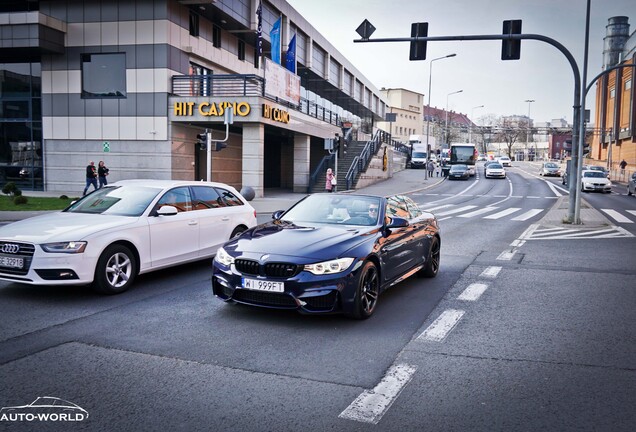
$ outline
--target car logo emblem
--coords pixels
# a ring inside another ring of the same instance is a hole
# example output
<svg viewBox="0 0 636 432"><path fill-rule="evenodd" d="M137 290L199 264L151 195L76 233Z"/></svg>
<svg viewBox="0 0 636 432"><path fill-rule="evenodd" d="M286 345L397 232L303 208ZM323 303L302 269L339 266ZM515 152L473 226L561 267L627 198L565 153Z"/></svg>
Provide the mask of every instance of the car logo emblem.
<svg viewBox="0 0 636 432"><path fill-rule="evenodd" d="M263 261L267 260L270 256L269 254L266 254L261 256L261 261Z"/></svg>
<svg viewBox="0 0 636 432"><path fill-rule="evenodd" d="M4 253L12 254L16 254L20 251L20 246L16 244L4 243L6 244L2 245L1 251Z"/></svg>

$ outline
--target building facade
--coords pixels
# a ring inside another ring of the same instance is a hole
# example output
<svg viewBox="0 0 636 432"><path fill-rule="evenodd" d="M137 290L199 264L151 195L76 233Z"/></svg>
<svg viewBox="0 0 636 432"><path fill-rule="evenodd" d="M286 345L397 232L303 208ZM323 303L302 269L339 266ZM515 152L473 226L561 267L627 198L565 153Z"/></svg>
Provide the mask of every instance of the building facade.
<svg viewBox="0 0 636 432"><path fill-rule="evenodd" d="M191 0L104 0L100 1L20 0L0 4L0 103L0 183L14 181L24 189L75 192L83 188L84 169L88 162L103 160L110 169L110 182L127 178L219 180L240 189L250 185L260 197L268 187L299 191L307 191L310 175L326 153L324 140L342 132L343 122L366 134L372 134L385 115L387 103L382 94L293 8L283 0L231 0L205 1ZM207 149L197 145L197 135L208 129L214 140L224 140L227 131L227 147L208 156ZM224 112L232 106L235 121L225 129Z"/></svg>
<svg viewBox="0 0 636 432"><path fill-rule="evenodd" d="M630 26L627 17L611 17L608 22L606 34L604 39L603 70L608 72L600 77L596 84L596 112L595 122L596 128L593 136L589 158L596 163L603 163L613 170L617 169L621 161L625 160L632 169L636 164L636 89L634 85L636 58L636 32L629 33Z"/></svg>
<svg viewBox="0 0 636 432"><path fill-rule="evenodd" d="M395 114L395 122L379 122L378 127L391 133L393 140L404 143L408 143L410 135L421 135L423 128L423 99L424 95L416 92L401 88L382 88L381 93L388 102L387 112Z"/></svg>

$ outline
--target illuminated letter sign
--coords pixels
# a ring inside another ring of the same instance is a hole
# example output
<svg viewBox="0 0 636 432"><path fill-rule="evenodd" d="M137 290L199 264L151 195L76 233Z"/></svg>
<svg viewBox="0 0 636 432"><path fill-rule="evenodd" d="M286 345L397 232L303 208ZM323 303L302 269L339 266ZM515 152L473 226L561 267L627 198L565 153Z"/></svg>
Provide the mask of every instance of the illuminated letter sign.
<svg viewBox="0 0 636 432"><path fill-rule="evenodd" d="M266 104L262 104L262 117L271 120L278 122L284 123L288 124L290 119L288 112L278 108L275 108Z"/></svg>
<svg viewBox="0 0 636 432"><path fill-rule="evenodd" d="M206 117L220 117L224 116L224 112L227 107L232 107L235 116L245 117L249 115L251 110L249 103L245 102L222 102L216 103L215 102L200 102L196 108L199 115ZM195 102L174 102L174 116L190 116L194 115L194 108Z"/></svg>

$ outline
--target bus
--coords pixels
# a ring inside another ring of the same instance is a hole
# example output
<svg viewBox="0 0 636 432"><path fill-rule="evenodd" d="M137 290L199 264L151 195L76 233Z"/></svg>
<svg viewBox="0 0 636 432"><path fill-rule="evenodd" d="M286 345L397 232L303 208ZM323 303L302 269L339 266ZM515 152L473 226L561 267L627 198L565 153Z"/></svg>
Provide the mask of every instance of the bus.
<svg viewBox="0 0 636 432"><path fill-rule="evenodd" d="M451 144L450 149L450 158L449 163L450 165L459 164L466 164L468 167L470 176L475 176L475 163L478 158L478 151L474 144Z"/></svg>

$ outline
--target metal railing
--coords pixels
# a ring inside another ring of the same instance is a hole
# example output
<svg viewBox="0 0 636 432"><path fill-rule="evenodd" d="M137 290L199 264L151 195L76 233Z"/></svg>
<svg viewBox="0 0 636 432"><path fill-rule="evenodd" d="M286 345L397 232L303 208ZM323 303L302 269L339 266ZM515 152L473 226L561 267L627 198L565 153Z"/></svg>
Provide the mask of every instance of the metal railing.
<svg viewBox="0 0 636 432"><path fill-rule="evenodd" d="M380 130L377 130L371 139L365 145L360 155L355 157L345 177L346 186L347 190L351 189L354 185L355 181L359 174L365 171L369 165L371 160L380 148L382 143L390 141L390 135L384 131Z"/></svg>
<svg viewBox="0 0 636 432"><path fill-rule="evenodd" d="M258 75L250 74L234 74L228 75L212 74L210 75L176 75L172 77L172 94L178 96L205 97L244 97L255 96L271 100L279 104L330 124L338 126L341 122L338 114L314 102L301 97L300 106L266 93L266 82L264 78Z"/></svg>

